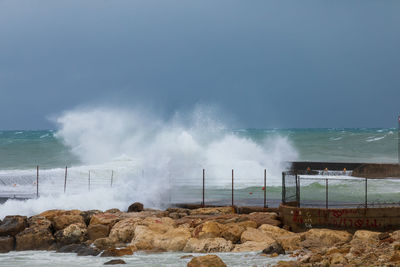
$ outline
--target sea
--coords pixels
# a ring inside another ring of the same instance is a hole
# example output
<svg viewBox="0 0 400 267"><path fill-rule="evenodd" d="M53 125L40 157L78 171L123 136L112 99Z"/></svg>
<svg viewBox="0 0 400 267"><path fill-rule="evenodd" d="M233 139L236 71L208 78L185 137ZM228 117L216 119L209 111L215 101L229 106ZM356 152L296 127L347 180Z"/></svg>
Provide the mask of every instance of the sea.
<svg viewBox="0 0 400 267"><path fill-rule="evenodd" d="M109 112L96 111L92 114L67 114L58 119L57 129L51 130L0 130L0 219L7 215L17 214L30 216L49 209L105 209L116 208L124 211L132 202L140 201L148 208L165 208L181 203L201 203L204 184L206 204L226 204L231 202L233 181L235 204L263 205L264 189L271 207L281 199L282 172L287 169L292 161L361 162L398 163L398 130L393 128L265 129L231 129L219 123L201 120L201 123L162 122L138 116L109 116ZM106 260L98 257L78 257L72 254L57 254L53 252L37 252L30 251L0 254L0 266L99 266ZM185 253L166 253L156 254L137 253L123 257L128 266L186 266L188 259L179 259ZM254 253L220 253L221 258L230 266L268 266L289 257L267 258ZM364 186L344 173L347 180L332 182L332 190L340 191L339 197L347 196L362 203ZM369 185L370 193L378 199L398 199L400 195L400 185L395 178ZM325 195L324 177L319 177L324 179L306 183L302 190L309 200L323 199ZM264 169L266 173L266 188L264 188Z"/></svg>

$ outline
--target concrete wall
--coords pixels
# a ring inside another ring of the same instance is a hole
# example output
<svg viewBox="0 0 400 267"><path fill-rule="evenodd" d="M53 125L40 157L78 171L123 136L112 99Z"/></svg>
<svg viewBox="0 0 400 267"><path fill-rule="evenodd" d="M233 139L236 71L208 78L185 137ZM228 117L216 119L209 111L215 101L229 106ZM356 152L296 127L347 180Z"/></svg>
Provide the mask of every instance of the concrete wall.
<svg viewBox="0 0 400 267"><path fill-rule="evenodd" d="M400 228L400 207L383 208L353 209L330 209L308 208L299 208L285 205L281 205L279 209L282 221L283 224L291 227L292 231L298 232L305 231L312 228L325 228L334 229L353 230L366 229L378 231L382 231L392 229L396 229Z"/></svg>

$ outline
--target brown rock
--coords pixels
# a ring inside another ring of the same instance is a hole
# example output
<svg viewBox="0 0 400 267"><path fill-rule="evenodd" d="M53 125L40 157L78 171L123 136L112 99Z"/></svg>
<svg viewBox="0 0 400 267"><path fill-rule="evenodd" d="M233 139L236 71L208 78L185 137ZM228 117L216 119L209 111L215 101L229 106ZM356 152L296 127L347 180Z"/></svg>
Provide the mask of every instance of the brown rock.
<svg viewBox="0 0 400 267"><path fill-rule="evenodd" d="M87 233L86 224L82 223L75 223L77 224L72 224L61 230L55 233L55 238L57 242L63 245L66 245L76 243L81 243L87 239Z"/></svg>
<svg viewBox="0 0 400 267"><path fill-rule="evenodd" d="M260 252L264 250L266 248L272 245L278 243L274 240L269 241L271 242L261 241L247 241L243 243L235 245L233 252L246 252L255 251Z"/></svg>
<svg viewBox="0 0 400 267"><path fill-rule="evenodd" d="M242 234L246 229L246 228L235 223L229 223L231 224L224 225L223 229L221 233L221 237L225 238L224 239L232 241L233 244L239 243Z"/></svg>
<svg viewBox="0 0 400 267"><path fill-rule="evenodd" d="M301 239L304 240L301 244L306 248L315 247L319 248L320 247L330 247L338 243L343 242L347 242L351 240L352 236L351 234L345 231L325 229L311 229L301 235Z"/></svg>
<svg viewBox="0 0 400 267"><path fill-rule="evenodd" d="M126 248L116 249L112 248L104 251L101 255L101 257L119 257L127 255L132 255L133 253L133 252L130 248Z"/></svg>
<svg viewBox="0 0 400 267"><path fill-rule="evenodd" d="M14 248L14 237L10 236L0 236L0 253L6 253L13 250Z"/></svg>
<svg viewBox="0 0 400 267"><path fill-rule="evenodd" d="M14 236L25 229L28 225L26 216L22 216L17 215L13 216L6 216L2 222L0 226L0 236Z"/></svg>
<svg viewBox="0 0 400 267"><path fill-rule="evenodd" d="M120 220L120 217L114 213L96 213L98 214L93 214L90 221L90 224L98 224L107 225L110 227L111 227Z"/></svg>
<svg viewBox="0 0 400 267"><path fill-rule="evenodd" d="M52 222L45 217L37 215L35 216L33 216L28 219L28 223L29 227L33 227L42 228L51 231L53 230Z"/></svg>
<svg viewBox="0 0 400 267"><path fill-rule="evenodd" d="M280 226L281 225L281 221L278 220L278 215L274 212L253 212L246 216L250 219L250 220L256 222L258 227L264 224L268 224L276 226Z"/></svg>
<svg viewBox="0 0 400 267"><path fill-rule="evenodd" d="M340 264L344 265L347 264L347 260L346 259L343 255L339 253L336 253L332 255L330 261L331 264Z"/></svg>
<svg viewBox="0 0 400 267"><path fill-rule="evenodd" d="M223 225L219 224L219 223L211 221L208 221L200 225L195 228L193 233L193 237L201 239L207 238L211 238L220 237L223 227Z"/></svg>
<svg viewBox="0 0 400 267"><path fill-rule="evenodd" d="M89 225L91 218L94 214L102 213L102 211L98 210L87 210L89 211L84 211L80 214L83 218L87 226L88 225Z"/></svg>
<svg viewBox="0 0 400 267"><path fill-rule="evenodd" d="M104 212L106 213L120 213L121 211L119 209L115 208L111 209L109 209Z"/></svg>
<svg viewBox="0 0 400 267"><path fill-rule="evenodd" d="M95 247L101 250L104 250L109 248L113 248L115 244L115 242L113 242L113 240L108 237L104 238L102 238L96 239L93 243Z"/></svg>
<svg viewBox="0 0 400 267"><path fill-rule="evenodd" d="M142 203L138 202L136 202L132 204L128 207L128 211L126 212L139 212L143 211L144 208Z"/></svg>
<svg viewBox="0 0 400 267"><path fill-rule="evenodd" d="M47 229L40 227L30 227L16 235L16 251L29 250L46 250L51 247L55 240L51 232Z"/></svg>
<svg viewBox="0 0 400 267"><path fill-rule="evenodd" d="M187 242L191 237L191 234L189 229L184 227L180 227L172 229L171 229L165 233L160 235L155 235L153 241L153 246L154 248L168 251L182 251L184 248Z"/></svg>
<svg viewBox="0 0 400 267"><path fill-rule="evenodd" d="M233 246L232 242L226 240L222 238L212 238L202 239L190 238L187 242L183 250L184 252L203 253L224 252L228 252L232 250Z"/></svg>
<svg viewBox="0 0 400 267"><path fill-rule="evenodd" d="M72 224L84 224L86 225L84 220L82 216L80 215L70 214L72 215L62 215L53 217L52 222L53 220L53 224L55 231L58 231L63 229Z"/></svg>
<svg viewBox="0 0 400 267"><path fill-rule="evenodd" d="M271 235L263 232L260 230L252 228L249 228L243 232L241 236L241 242L244 243L248 241L262 242L266 242L269 244L270 244L276 241L271 237Z"/></svg>
<svg viewBox="0 0 400 267"><path fill-rule="evenodd" d="M135 229L139 222L143 221L142 220L141 218L135 218L137 217L133 218L124 219L116 223L112 228L110 232L110 238L116 241L117 242L131 242L132 239L134 234Z"/></svg>
<svg viewBox="0 0 400 267"><path fill-rule="evenodd" d="M104 263L104 265L113 265L122 264L126 264L126 262L121 259L117 259L115 260L111 260L107 262Z"/></svg>
<svg viewBox="0 0 400 267"><path fill-rule="evenodd" d="M187 267L226 267L226 265L218 256L214 255L208 255L204 256L194 257L187 265Z"/></svg>
<svg viewBox="0 0 400 267"><path fill-rule="evenodd" d="M108 237L110 230L108 225L96 224L92 224L87 227L87 235L89 240L95 240L101 238Z"/></svg>
<svg viewBox="0 0 400 267"><path fill-rule="evenodd" d="M53 221L54 218L59 216L66 215L81 215L81 211L79 210L58 210L54 209L56 210L50 210L40 213L38 216L46 217L48 220Z"/></svg>
<svg viewBox="0 0 400 267"><path fill-rule="evenodd" d="M299 234L297 234L293 233L281 228L271 225L265 224L261 226L257 229L269 235L273 238L279 242L286 251L292 251L296 250L300 248L301 239Z"/></svg>
<svg viewBox="0 0 400 267"><path fill-rule="evenodd" d="M190 211L190 215L215 215L230 214L234 214L235 212L233 208L231 207L217 207L215 208L203 208L192 210Z"/></svg>

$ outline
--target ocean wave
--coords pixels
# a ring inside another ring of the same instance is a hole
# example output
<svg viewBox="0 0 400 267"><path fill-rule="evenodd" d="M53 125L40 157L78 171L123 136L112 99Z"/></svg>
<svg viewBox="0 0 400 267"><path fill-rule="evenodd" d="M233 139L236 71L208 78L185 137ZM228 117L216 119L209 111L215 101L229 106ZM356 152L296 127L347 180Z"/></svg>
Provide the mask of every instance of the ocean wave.
<svg viewBox="0 0 400 267"><path fill-rule="evenodd" d="M385 138L387 136L385 135L386 136L376 137L370 137L364 141L368 142L373 142L381 140Z"/></svg>

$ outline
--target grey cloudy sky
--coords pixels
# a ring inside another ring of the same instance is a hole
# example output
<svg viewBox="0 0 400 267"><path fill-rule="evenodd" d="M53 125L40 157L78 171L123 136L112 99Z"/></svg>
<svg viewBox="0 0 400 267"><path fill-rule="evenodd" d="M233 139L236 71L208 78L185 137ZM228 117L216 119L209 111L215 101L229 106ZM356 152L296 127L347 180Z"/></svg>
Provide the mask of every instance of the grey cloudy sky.
<svg viewBox="0 0 400 267"><path fill-rule="evenodd" d="M80 105L109 102L126 106L140 104L154 106L165 114L187 109L198 103L215 104L238 121L244 127L395 127L400 104L400 1L392 0L333 1L203 0L199 1L151 0L136 1L132 0L61 1L45 0L0 0L0 129L27 129L54 128L46 117Z"/></svg>

